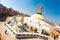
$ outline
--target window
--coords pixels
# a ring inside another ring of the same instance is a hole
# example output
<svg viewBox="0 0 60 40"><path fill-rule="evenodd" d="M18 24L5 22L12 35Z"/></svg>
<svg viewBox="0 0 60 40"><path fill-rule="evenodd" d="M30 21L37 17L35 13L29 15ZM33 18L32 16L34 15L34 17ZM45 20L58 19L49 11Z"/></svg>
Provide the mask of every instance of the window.
<svg viewBox="0 0 60 40"><path fill-rule="evenodd" d="M29 28L29 26L26 27Z"/></svg>
<svg viewBox="0 0 60 40"><path fill-rule="evenodd" d="M37 28L35 28L34 32L37 32Z"/></svg>
<svg viewBox="0 0 60 40"><path fill-rule="evenodd" d="M32 36L37 36L35 34Z"/></svg>
<svg viewBox="0 0 60 40"><path fill-rule="evenodd" d="M25 34L22 35L25 36Z"/></svg>
<svg viewBox="0 0 60 40"><path fill-rule="evenodd" d="M32 34L31 35L32 37Z"/></svg>
<svg viewBox="0 0 60 40"><path fill-rule="evenodd" d="M10 21L7 23L10 24L12 22Z"/></svg>
<svg viewBox="0 0 60 40"><path fill-rule="evenodd" d="M39 36L38 34L37 36Z"/></svg>
<svg viewBox="0 0 60 40"><path fill-rule="evenodd" d="M26 35L29 36L29 34Z"/></svg>
<svg viewBox="0 0 60 40"><path fill-rule="evenodd" d="M16 36L21 36L21 34L17 34Z"/></svg>
<svg viewBox="0 0 60 40"><path fill-rule="evenodd" d="M41 34L49 36L50 34L48 31L43 29L41 33Z"/></svg>
<svg viewBox="0 0 60 40"><path fill-rule="evenodd" d="M33 31L33 27L31 27L32 32Z"/></svg>
<svg viewBox="0 0 60 40"><path fill-rule="evenodd" d="M27 23L24 23L25 26L27 26Z"/></svg>

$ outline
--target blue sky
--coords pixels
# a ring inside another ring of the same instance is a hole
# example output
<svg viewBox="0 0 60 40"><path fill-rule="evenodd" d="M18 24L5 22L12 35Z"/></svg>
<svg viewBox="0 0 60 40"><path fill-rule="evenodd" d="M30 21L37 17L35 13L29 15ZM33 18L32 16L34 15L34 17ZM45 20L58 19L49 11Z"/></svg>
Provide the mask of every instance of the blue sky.
<svg viewBox="0 0 60 40"><path fill-rule="evenodd" d="M1 3L5 6L9 8L14 8L12 9L16 10L20 12L24 12L23 13L31 15L36 13L40 6L42 5L43 6L43 10L42 15L47 19L53 22L53 23L60 24L60 0L1 0Z"/></svg>

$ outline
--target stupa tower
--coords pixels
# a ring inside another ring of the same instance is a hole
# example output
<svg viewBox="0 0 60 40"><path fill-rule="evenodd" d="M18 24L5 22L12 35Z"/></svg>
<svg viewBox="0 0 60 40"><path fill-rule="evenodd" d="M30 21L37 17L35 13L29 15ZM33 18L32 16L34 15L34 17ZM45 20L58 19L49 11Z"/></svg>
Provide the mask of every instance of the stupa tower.
<svg viewBox="0 0 60 40"><path fill-rule="evenodd" d="M44 7L40 6L40 8L37 12L37 14L40 14L41 16L42 12L42 8Z"/></svg>

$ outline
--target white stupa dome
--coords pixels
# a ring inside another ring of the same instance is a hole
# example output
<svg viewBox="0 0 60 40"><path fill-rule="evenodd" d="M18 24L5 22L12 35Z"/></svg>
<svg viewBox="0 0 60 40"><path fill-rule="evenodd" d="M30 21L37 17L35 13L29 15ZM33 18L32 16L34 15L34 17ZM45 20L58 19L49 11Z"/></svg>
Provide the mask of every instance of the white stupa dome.
<svg viewBox="0 0 60 40"><path fill-rule="evenodd" d="M31 16L31 18L35 18L39 20L42 19L43 21L44 17L43 16L38 14L35 14Z"/></svg>

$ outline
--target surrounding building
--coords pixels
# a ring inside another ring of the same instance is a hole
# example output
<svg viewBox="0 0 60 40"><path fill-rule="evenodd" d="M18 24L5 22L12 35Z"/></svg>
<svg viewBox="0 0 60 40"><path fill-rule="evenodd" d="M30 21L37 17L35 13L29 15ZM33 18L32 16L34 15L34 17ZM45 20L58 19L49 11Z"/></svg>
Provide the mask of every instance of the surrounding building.
<svg viewBox="0 0 60 40"><path fill-rule="evenodd" d="M21 31L23 34L25 32L30 32L39 34L39 36L47 37L50 36L51 32L50 28L53 28L55 25L51 22L45 19L42 15L42 6L41 6L37 13L38 14L35 14L29 17L25 17L24 15L22 16L13 16L11 20L5 23L8 27L13 33L18 35L19 34L20 35ZM25 35L22 36L25 37ZM19 36L17 36L19 37L21 37ZM26 33L26 34L27 34L28 33Z"/></svg>

